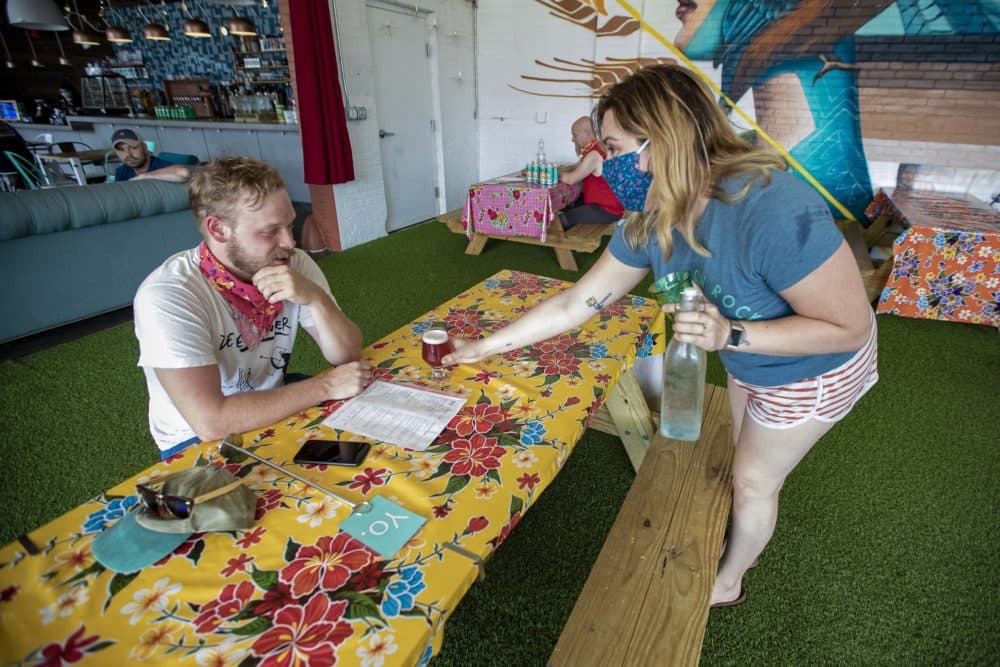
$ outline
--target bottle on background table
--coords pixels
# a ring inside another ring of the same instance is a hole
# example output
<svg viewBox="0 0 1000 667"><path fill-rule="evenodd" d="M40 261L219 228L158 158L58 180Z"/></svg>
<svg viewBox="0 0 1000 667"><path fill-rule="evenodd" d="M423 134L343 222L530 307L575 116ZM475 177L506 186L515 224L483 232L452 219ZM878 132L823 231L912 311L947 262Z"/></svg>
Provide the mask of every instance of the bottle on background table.
<svg viewBox="0 0 1000 667"><path fill-rule="evenodd" d="M692 343L681 342L671 337L664 356L663 390L661 400L660 431L663 436L678 440L695 442L699 437L702 419L702 408L705 385L706 363L706 352ZM681 296L680 311L687 312L697 310L699 303L698 291L693 287L684 289Z"/></svg>

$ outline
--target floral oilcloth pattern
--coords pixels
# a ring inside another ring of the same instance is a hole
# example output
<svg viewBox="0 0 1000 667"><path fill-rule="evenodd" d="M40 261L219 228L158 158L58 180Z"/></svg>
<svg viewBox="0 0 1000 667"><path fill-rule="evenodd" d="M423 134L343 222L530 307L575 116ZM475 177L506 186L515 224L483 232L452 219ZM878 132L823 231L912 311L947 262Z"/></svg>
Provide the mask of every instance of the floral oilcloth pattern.
<svg viewBox="0 0 1000 667"><path fill-rule="evenodd" d="M1000 213L978 202L964 200L955 195L925 191L897 191L890 196L880 191L865 213L874 221L888 215L888 222L908 228L893 243L893 268L879 299L877 312L916 318L936 319L1000 327Z"/></svg>
<svg viewBox="0 0 1000 667"><path fill-rule="evenodd" d="M427 518L427 523L397 554L383 558L337 528L351 509L314 489L249 459L222 458L215 443L194 445L29 534L42 553L30 556L17 541L0 550L0 663L32 665L81 662L94 665L159 664L292 666L315 665L425 665L440 648L444 621L479 575L475 559L492 555L556 476L610 389L635 359L663 349L662 314L652 300L630 296L610 305L580 329L470 365L454 367L443 389L467 396L467 404L425 453L376 442L361 467L309 466L295 470L356 503L379 494ZM91 548L95 535L134 508L136 485L194 465L222 466L245 480L258 496L256 524L243 532L197 533L155 565L127 575L108 571L95 561ZM452 335L473 338L496 330L569 283L504 270L365 349L378 379L410 383L426 382L429 371L420 358L420 331L445 326ZM320 424L344 402L336 401L298 413L267 428L245 434L244 445L258 455L285 465L307 438L353 437Z"/></svg>
<svg viewBox="0 0 1000 667"><path fill-rule="evenodd" d="M514 183L502 182L489 182L477 183L470 187L461 221L470 240L474 233L509 236L534 237L545 243L548 228L556 214L578 198L582 192L580 184L570 185L560 182L548 187L523 181Z"/></svg>

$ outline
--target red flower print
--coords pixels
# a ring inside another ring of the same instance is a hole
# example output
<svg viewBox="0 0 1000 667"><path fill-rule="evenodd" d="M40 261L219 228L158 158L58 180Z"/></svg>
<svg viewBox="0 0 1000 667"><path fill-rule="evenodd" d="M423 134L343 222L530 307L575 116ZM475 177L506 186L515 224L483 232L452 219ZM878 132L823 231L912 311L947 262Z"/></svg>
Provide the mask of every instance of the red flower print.
<svg viewBox="0 0 1000 667"><path fill-rule="evenodd" d="M273 589L265 592L262 600L258 601L254 608L255 615L265 615L273 619L276 612L288 605L295 603L295 599L292 595L288 586L278 582Z"/></svg>
<svg viewBox="0 0 1000 667"><path fill-rule="evenodd" d="M514 199L516 200L520 198L521 193L522 192L518 189L515 188L511 190L511 193Z"/></svg>
<svg viewBox="0 0 1000 667"><path fill-rule="evenodd" d="M522 351L519 347L505 352L501 355L504 360L509 361L517 361L521 357Z"/></svg>
<svg viewBox="0 0 1000 667"><path fill-rule="evenodd" d="M487 209L487 214L491 220L496 220L497 218L497 213L494 209L490 208Z"/></svg>
<svg viewBox="0 0 1000 667"><path fill-rule="evenodd" d="M455 309L450 311L445 317L445 322L448 327L462 327L466 325L471 325L478 326L482 315L481 311L474 309Z"/></svg>
<svg viewBox="0 0 1000 667"><path fill-rule="evenodd" d="M217 598L206 603L199 609L199 613L194 622L197 633L202 634L213 632L226 620L231 618L241 612L254 592L254 584L249 581L244 581L238 584L228 584L224 586Z"/></svg>
<svg viewBox="0 0 1000 667"><path fill-rule="evenodd" d="M571 396L566 399L565 404L568 406L576 405L580 403L580 398L576 396Z"/></svg>
<svg viewBox="0 0 1000 667"><path fill-rule="evenodd" d="M2 590L0 593L0 602L6 602L11 600L16 595L19 590L19 585L10 585Z"/></svg>
<svg viewBox="0 0 1000 667"><path fill-rule="evenodd" d="M315 545L304 545L299 548L294 559L279 572L279 580L290 585L292 596L301 597L318 588L329 591L335 591L345 584L353 574L369 564L373 559L372 553L359 542L345 533L339 533L335 536L321 536Z"/></svg>
<svg viewBox="0 0 1000 667"><path fill-rule="evenodd" d="M384 573L381 565L377 562L373 562L362 569L354 576L353 581L357 590L373 589L377 587Z"/></svg>
<svg viewBox="0 0 1000 667"><path fill-rule="evenodd" d="M595 380L599 383L603 383L605 384L610 382L611 378L611 374L595 374Z"/></svg>
<svg viewBox="0 0 1000 667"><path fill-rule="evenodd" d="M443 457L445 461L451 464L451 474L456 475L471 475L475 477L481 477L489 470L499 468L501 464L500 460L505 453L504 447L497 446L498 439L494 437L486 437L476 432L470 439L462 438L457 439L451 443L452 449Z"/></svg>
<svg viewBox="0 0 1000 667"><path fill-rule="evenodd" d="M543 391L540 394L543 398L547 398L552 396L552 392L550 388L548 388Z"/></svg>
<svg viewBox="0 0 1000 667"><path fill-rule="evenodd" d="M290 605L283 608L274 617L274 625L261 635L251 647L253 654L262 658L259 667L284 667L331 666L336 663L335 649L353 634L350 624L342 620L348 603L343 600L332 602L324 595L317 594L312 596L304 606Z"/></svg>
<svg viewBox="0 0 1000 667"><path fill-rule="evenodd" d="M471 324L467 324L460 327L452 327L448 329L449 335L454 338L475 339L479 338L483 331L477 326Z"/></svg>
<svg viewBox="0 0 1000 667"><path fill-rule="evenodd" d="M237 472L241 469L242 465L233 463L229 464L222 463L220 459L220 461L215 461L209 464L214 467L218 467L229 472L235 476Z"/></svg>
<svg viewBox="0 0 1000 667"><path fill-rule="evenodd" d="M450 514L451 510L450 506L446 502L445 504L436 506L431 509L433 513L435 518L440 519L444 519Z"/></svg>
<svg viewBox="0 0 1000 667"><path fill-rule="evenodd" d="M567 352L552 352L541 355L538 361L539 366L546 375L568 375L574 372L578 372L580 367L580 361Z"/></svg>
<svg viewBox="0 0 1000 667"><path fill-rule="evenodd" d="M43 662L34 664L44 667L58 667L63 664L77 662L81 660L87 647L95 643L99 638L98 634L83 638L85 626L81 625L66 641L64 645L50 643L42 649Z"/></svg>
<svg viewBox="0 0 1000 667"><path fill-rule="evenodd" d="M388 342L381 342L377 343L371 345L372 349L380 349L388 345Z"/></svg>
<svg viewBox="0 0 1000 667"><path fill-rule="evenodd" d="M485 434L490 432L505 422L509 420L509 414L498 405L482 403L469 408L465 408L451 420L449 426L460 436L464 438L476 433Z"/></svg>
<svg viewBox="0 0 1000 667"><path fill-rule="evenodd" d="M257 497L257 503L255 516L255 520L260 520L266 513L279 506L282 502L284 497L282 491L275 489L271 489L262 494Z"/></svg>
<svg viewBox="0 0 1000 667"><path fill-rule="evenodd" d="M238 571L241 572L245 572L248 564L254 560L254 557L246 554L240 554L239 556L229 559L226 566L220 573L225 577L230 577Z"/></svg>
<svg viewBox="0 0 1000 667"><path fill-rule="evenodd" d="M522 489L528 488L529 490L534 488L534 486L540 483L540 476L536 473L528 473L526 472L516 479L519 488Z"/></svg>
<svg viewBox="0 0 1000 667"><path fill-rule="evenodd" d="M471 517L463 534L473 534L486 528L489 524L489 520L484 516Z"/></svg>
<svg viewBox="0 0 1000 667"><path fill-rule="evenodd" d="M602 314L606 316L617 317L627 315L627 311L624 305L618 302L615 302L608 305L603 309Z"/></svg>
<svg viewBox="0 0 1000 667"><path fill-rule="evenodd" d="M542 214L540 210L535 210L533 211L533 215L534 217L536 222L541 222L542 218Z"/></svg>
<svg viewBox="0 0 1000 667"><path fill-rule="evenodd" d="M576 341L573 337L567 334L561 334L552 338L540 342L533 345L532 348L540 353L565 352L572 348Z"/></svg>
<svg viewBox="0 0 1000 667"><path fill-rule="evenodd" d="M374 486L382 486L387 482L385 477L388 472L387 468L381 468L374 470L370 467L366 467L363 473L354 476L354 480L349 486L350 489L361 489L361 493L368 494Z"/></svg>
<svg viewBox="0 0 1000 667"><path fill-rule="evenodd" d="M499 377L499 373L492 373L484 370L478 372L473 378L476 382L481 382L488 385L491 379Z"/></svg>
<svg viewBox="0 0 1000 667"><path fill-rule="evenodd" d="M502 527L499 535L489 542L493 545L494 553L505 540L506 540L510 533L518 524L521 518L521 513L517 511L511 518L509 523Z"/></svg>
<svg viewBox="0 0 1000 667"><path fill-rule="evenodd" d="M276 433L276 429L270 428L265 430L260 434L259 438L262 439L273 437Z"/></svg>
<svg viewBox="0 0 1000 667"><path fill-rule="evenodd" d="M173 454L166 458L163 462L164 464L168 464L183 458L187 450L184 450L177 453Z"/></svg>
<svg viewBox="0 0 1000 667"><path fill-rule="evenodd" d="M373 367L371 370L372 382L377 380L392 381L393 377L391 370L392 369L386 368Z"/></svg>
<svg viewBox="0 0 1000 667"><path fill-rule="evenodd" d="M234 543L245 550L255 544L259 543L264 532L266 532L266 528L259 526L248 531L244 531L243 536Z"/></svg>

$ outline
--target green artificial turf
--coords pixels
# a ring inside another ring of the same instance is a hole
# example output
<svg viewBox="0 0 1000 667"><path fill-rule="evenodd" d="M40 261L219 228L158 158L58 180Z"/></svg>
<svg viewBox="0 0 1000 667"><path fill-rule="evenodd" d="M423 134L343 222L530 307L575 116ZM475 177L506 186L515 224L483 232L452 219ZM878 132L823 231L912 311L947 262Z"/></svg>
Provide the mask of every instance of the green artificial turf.
<svg viewBox="0 0 1000 667"><path fill-rule="evenodd" d="M888 317L879 317L880 382L845 420L829 433L791 475L784 489L775 537L746 581L748 603L711 612L702 657L704 665L909 665L996 664L1000 631L997 516L1000 348L997 331L986 327ZM0 488L0 540L4 544L159 460L146 425L146 393L131 325L125 324L0 365L0 462L5 479ZM474 586L446 623L444 647L433 666L545 665L634 475L618 439L589 430L558 477L486 566L487 580ZM504 267L572 280L581 274L559 270L552 249L492 240L481 256L464 256L465 239L431 221L319 261L343 309L362 327L368 344ZM308 336L300 336L291 370L314 372L323 368L323 360ZM725 375L714 358L708 380L723 384ZM576 255L583 271L596 255Z"/></svg>

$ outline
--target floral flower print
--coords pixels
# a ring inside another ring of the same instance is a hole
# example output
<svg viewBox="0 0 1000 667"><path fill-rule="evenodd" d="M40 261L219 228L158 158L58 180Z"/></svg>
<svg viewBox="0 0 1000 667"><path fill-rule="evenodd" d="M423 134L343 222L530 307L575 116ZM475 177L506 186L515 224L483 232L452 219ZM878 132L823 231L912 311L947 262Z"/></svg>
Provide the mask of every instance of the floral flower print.
<svg viewBox="0 0 1000 667"><path fill-rule="evenodd" d="M359 542L345 533L340 533L335 536L321 536L315 545L300 546L294 559L280 571L278 580L289 585L293 596L302 597L318 588L329 591L336 591L355 573L373 561L373 554Z"/></svg>
<svg viewBox="0 0 1000 667"><path fill-rule="evenodd" d="M157 613L161 611L167 606L168 598L182 590L181 584L171 584L169 578L165 577L155 582L152 587L138 591L133 596L133 600L122 607L121 613L125 615L131 614L130 624L135 625L148 613L152 612Z"/></svg>
<svg viewBox="0 0 1000 667"><path fill-rule="evenodd" d="M363 644L356 650L356 654L361 660L360 667L382 667L387 656L397 653L398 647L395 643L392 635L388 633L384 635L375 632L368 640L367 645Z"/></svg>
<svg viewBox="0 0 1000 667"><path fill-rule="evenodd" d="M408 567L400 570L398 579L391 582L386 588L385 592L386 596L381 605L381 610L386 617L396 617L401 613L413 608L416 596L427 587L423 582L423 574L418 567Z"/></svg>
<svg viewBox="0 0 1000 667"><path fill-rule="evenodd" d="M332 602L324 595L313 595L304 606L292 605L283 608L275 614L273 626L256 639L251 648L253 654L261 658L260 667L305 667L336 664L336 648L354 633L350 625L342 619L348 604L345 600Z"/></svg>

